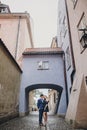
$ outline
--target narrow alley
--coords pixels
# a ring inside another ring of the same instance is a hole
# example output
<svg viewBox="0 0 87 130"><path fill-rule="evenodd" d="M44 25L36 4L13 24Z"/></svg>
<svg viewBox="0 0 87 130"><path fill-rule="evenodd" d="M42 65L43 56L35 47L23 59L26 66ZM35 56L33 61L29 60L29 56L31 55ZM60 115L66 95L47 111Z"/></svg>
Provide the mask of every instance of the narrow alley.
<svg viewBox="0 0 87 130"><path fill-rule="evenodd" d="M24 117L20 118L16 118L5 123L1 125L0 126L0 130L74 130L71 126L67 124L63 118L60 118L56 116L53 116L49 115L48 118L48 122L47 127L39 127L38 122L38 115L33 115L35 114ZM82 130L84 129L80 129L78 130ZM77 130L79 129L74 129Z"/></svg>
<svg viewBox="0 0 87 130"><path fill-rule="evenodd" d="M37 0L25 0L15 0L15 4L12 0L0 0L0 130L83 130L87 130L87 0ZM47 125L43 127L43 123ZM43 116L43 121L41 120Z"/></svg>

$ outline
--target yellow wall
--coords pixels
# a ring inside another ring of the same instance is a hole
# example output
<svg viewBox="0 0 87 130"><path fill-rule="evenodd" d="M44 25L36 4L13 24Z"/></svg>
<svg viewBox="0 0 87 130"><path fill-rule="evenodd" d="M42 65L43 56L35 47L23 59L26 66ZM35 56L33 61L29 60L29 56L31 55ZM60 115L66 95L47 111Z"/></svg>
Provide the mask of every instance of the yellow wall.
<svg viewBox="0 0 87 130"><path fill-rule="evenodd" d="M17 63L14 63L11 57L7 52L3 46L2 46L0 42L0 118L4 117L5 116L13 115L17 113L18 113L19 98L19 94L20 80L21 73L16 64Z"/></svg>

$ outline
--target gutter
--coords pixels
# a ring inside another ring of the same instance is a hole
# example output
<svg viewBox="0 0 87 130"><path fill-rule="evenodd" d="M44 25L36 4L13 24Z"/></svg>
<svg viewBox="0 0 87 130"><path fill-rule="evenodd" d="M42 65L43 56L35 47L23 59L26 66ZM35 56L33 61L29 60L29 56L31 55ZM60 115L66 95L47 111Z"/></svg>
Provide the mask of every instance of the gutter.
<svg viewBox="0 0 87 130"><path fill-rule="evenodd" d="M31 27L30 17L27 17L27 25L29 29L28 30L30 35L29 35L32 47L33 49L34 45L33 42L33 38L32 34Z"/></svg>
<svg viewBox="0 0 87 130"><path fill-rule="evenodd" d="M20 22L21 16L19 16L18 26L17 31L17 36L16 41L15 54L15 59L17 60L18 49L18 45L19 35L20 26Z"/></svg>
<svg viewBox="0 0 87 130"><path fill-rule="evenodd" d="M66 70L65 57L65 52L63 55L64 67L64 72L65 84L66 96L66 103L68 107L69 98L68 95L68 90L67 79Z"/></svg>

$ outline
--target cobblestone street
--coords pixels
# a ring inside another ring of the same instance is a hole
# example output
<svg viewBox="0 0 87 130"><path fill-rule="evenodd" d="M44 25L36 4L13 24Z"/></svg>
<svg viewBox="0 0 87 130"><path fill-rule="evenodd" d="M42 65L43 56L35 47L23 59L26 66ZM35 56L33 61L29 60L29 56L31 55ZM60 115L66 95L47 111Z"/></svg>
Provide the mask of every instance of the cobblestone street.
<svg viewBox="0 0 87 130"><path fill-rule="evenodd" d="M64 119L60 118L59 118L56 116L48 116L48 122L47 127L42 127L40 128L38 124L38 115L31 115L21 118L16 118L5 123L1 125L0 126L0 130L74 130L74 129L65 122ZM83 130L84 129L80 129L79 130ZM76 129L75 130L77 130L79 129Z"/></svg>

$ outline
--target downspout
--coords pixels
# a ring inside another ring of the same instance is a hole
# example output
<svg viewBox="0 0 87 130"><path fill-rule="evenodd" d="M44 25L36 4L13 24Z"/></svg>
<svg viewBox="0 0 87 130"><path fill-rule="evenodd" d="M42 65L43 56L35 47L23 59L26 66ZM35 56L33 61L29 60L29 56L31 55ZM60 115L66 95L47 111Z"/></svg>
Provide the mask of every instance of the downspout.
<svg viewBox="0 0 87 130"><path fill-rule="evenodd" d="M66 69L65 58L65 54L63 54L63 58L64 66L64 72L65 84L66 96L66 103L68 107L68 103L69 101L68 98L69 100L68 93L68 89L67 82Z"/></svg>
<svg viewBox="0 0 87 130"><path fill-rule="evenodd" d="M17 60L18 48L18 44L19 36L20 26L20 22L21 16L19 16L19 18L17 30L17 34L16 41L15 54L15 59Z"/></svg>
<svg viewBox="0 0 87 130"><path fill-rule="evenodd" d="M70 47L71 51L72 58L74 73L76 69L75 64L74 56L73 49L72 40L70 27L69 17L67 4L67 0L65 0L66 11L67 17L68 26L69 34Z"/></svg>

